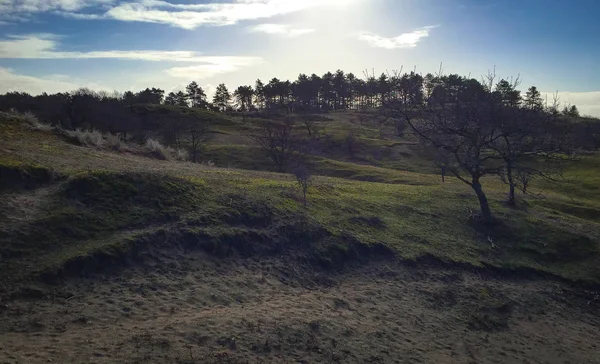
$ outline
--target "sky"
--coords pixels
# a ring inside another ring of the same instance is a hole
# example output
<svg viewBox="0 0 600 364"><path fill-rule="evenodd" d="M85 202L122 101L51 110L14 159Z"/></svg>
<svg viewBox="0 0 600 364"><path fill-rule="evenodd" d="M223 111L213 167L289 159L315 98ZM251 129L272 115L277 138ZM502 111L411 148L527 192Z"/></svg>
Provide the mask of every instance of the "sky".
<svg viewBox="0 0 600 364"><path fill-rule="evenodd" d="M546 95L558 93L562 104L576 104L583 114L600 117L600 21L600 1L594 0L206 0L0 0L0 92L21 91L33 94L70 91L83 86L98 90L136 91L149 87L160 87L168 92L182 90L189 82L196 81L211 94L218 83L225 83L230 88L254 83L257 78L267 81L273 77L294 80L300 73L319 74L340 69L362 77L366 74L399 71L454 73L479 78L494 69L499 78L520 78L523 91L533 84Z"/></svg>

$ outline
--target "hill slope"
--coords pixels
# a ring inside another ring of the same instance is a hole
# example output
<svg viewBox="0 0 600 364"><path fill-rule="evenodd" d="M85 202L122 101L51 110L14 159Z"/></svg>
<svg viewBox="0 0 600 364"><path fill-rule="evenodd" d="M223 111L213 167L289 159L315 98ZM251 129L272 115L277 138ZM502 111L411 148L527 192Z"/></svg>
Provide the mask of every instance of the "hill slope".
<svg viewBox="0 0 600 364"><path fill-rule="evenodd" d="M476 202L467 186L450 178L444 183L417 163L411 168L422 173L366 165L322 157L316 160L317 171L328 176L316 177L308 192L308 205L304 208L296 181L289 175L152 159L126 151L116 152L71 144L56 132L35 130L17 117L4 115L0 125L0 212L0 280L6 318L7 347L14 351L24 335L54 330L104 342L87 350L61 345L58 352L76 361L107 357L97 361L141 361L218 362L291 361L304 356L313 361L361 362L366 360L390 362L401 353L429 361L457 350L456 344L440 339L438 333L453 325L471 330L461 342L461 361L487 362L491 354L507 355L502 345L482 345L478 331L494 332L500 343L516 334L514 357L536 357L549 348L538 344L532 352L523 352L528 330L545 330L544 319L559 319L565 332L582 337L579 352L569 354L572 361L584 362L597 348L589 338L599 327L590 317L600 306L595 293L577 286L597 287L600 282L599 158L586 157L568 173L563 185L539 185L545 196L513 210L503 206L504 188L498 181L485 180L494 209L502 223L488 230L470 221L468 209L476 209ZM103 329L122 320L117 340ZM532 315L541 321L526 329L520 326L522 319ZM42 299L39 308L29 313L22 311L32 299ZM417 334L417 342L398 343L394 338L400 331L407 339ZM497 277L504 277L538 277L511 282ZM54 303L68 312L67 318L60 318ZM555 297L553 285L563 287L560 298ZM74 302L87 303L91 309L75 308ZM45 361L31 352L28 360ZM128 348L119 354L112 346ZM564 299L574 303L565 309ZM490 352L480 357L478 349ZM406 307L405 314L393 314Z"/></svg>

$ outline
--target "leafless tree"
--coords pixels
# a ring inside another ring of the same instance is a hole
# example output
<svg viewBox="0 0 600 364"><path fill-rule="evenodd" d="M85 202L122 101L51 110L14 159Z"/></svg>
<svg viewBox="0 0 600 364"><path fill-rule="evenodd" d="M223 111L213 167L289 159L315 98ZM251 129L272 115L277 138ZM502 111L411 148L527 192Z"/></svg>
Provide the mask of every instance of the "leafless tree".
<svg viewBox="0 0 600 364"><path fill-rule="evenodd" d="M306 163L300 163L293 169L293 173L298 183L302 190L303 196L303 204L306 208L307 204L307 191L312 181L312 176L308 167Z"/></svg>
<svg viewBox="0 0 600 364"><path fill-rule="evenodd" d="M572 158L574 150L570 132L571 124L554 111L558 102L556 97L553 106L545 109L524 107L521 103L520 93L516 89L519 79L512 81L502 80L494 85L495 74L491 74L481 82L456 75L430 77L429 82L434 85L427 98L419 99L423 94L422 78L404 74L405 81L399 83L400 89L395 92L400 96L383 105L387 112L404 119L423 143L438 150L436 161L440 164L443 179L447 172L470 186L478 198L484 222L492 222L492 215L487 198L480 182L483 176L498 174L509 184L509 203L515 204L515 189L520 188L525 191L534 176L552 180Z"/></svg>
<svg viewBox="0 0 600 364"><path fill-rule="evenodd" d="M211 136L207 127L206 122L200 120L196 118L194 118L185 123L187 124L185 129L187 133L187 137L189 145L189 150L190 160L195 163L198 162L200 153L202 148L206 142L210 140Z"/></svg>
<svg viewBox="0 0 600 364"><path fill-rule="evenodd" d="M492 96L481 83L473 79L467 79L453 74L435 81L440 84L433 89L429 98L422 101L422 78L408 76L398 91L402 96L384 104L385 109L406 122L423 143L436 149L441 157L443 171L452 175L472 188L479 201L483 222L490 223L493 218L487 197L482 188L481 180L484 176L497 174L502 167L499 156L487 152L490 144L500 137L494 119L497 105L493 101Z"/></svg>
<svg viewBox="0 0 600 364"><path fill-rule="evenodd" d="M294 167L297 163L310 148L310 141L298 129L293 121L290 119L283 122L277 122L273 121L265 122L263 125L252 130L248 136L252 140L262 149L265 151L272 162L274 167L277 172L285 172Z"/></svg>

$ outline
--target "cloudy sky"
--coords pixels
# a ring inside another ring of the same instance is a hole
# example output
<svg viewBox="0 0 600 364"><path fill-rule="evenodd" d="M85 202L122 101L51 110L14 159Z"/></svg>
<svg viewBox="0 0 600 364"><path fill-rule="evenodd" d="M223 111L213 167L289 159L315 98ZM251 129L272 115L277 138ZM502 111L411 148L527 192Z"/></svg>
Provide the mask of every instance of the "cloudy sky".
<svg viewBox="0 0 600 364"><path fill-rule="evenodd" d="M521 76L523 89L533 84L548 94L559 91L561 101L577 105L583 113L600 117L600 21L600 1L594 0L150 0L0 0L0 93L17 90L31 93L69 91L81 86L107 90L138 90L147 87L159 87L169 91L181 89L193 79L210 91L221 81L232 88L242 84L253 84L257 77L266 80L274 77L293 80L301 73L322 73L339 69L362 76L365 69L377 73L402 69L424 73L437 71L442 63L444 72L468 75L478 78L494 67L499 77Z"/></svg>

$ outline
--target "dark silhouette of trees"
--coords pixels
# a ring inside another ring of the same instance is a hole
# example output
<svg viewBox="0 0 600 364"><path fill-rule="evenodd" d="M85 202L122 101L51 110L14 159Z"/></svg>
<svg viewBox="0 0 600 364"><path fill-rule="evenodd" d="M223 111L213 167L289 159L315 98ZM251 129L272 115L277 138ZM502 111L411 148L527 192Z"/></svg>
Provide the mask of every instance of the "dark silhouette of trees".
<svg viewBox="0 0 600 364"><path fill-rule="evenodd" d="M413 97L412 103L417 103L424 99L429 100L442 99L449 103L455 102L463 81L459 75L435 76L431 74L423 76L414 72L402 74L399 72L383 73L378 77L365 71L363 80L352 74L339 69L335 73L327 72L321 76L314 74L301 74L292 82L273 77L266 85L258 78L254 86L238 86L232 96L224 84L219 85L211 103L207 102L207 96L203 88L194 81L190 82L182 96L180 92L172 92L165 96L164 90L157 88L147 88L139 92L127 91L120 95L103 92L95 93L91 97L98 100L109 99L118 100L132 111L137 104L163 104L205 109L224 112L231 109L231 102L234 101L238 110L244 112L255 110L297 112L326 112L330 110L361 110L371 108L378 108L388 102L400 99L407 101L405 97ZM75 91L67 94L45 95L35 96L10 93L3 96L4 103L41 113L47 112L49 119L60 120L59 114L67 112L55 109L69 110L66 100L75 98L73 108L83 103L81 92ZM495 86L495 93L506 104L512 106L521 106L532 109L545 109L572 117L578 117L577 107L569 106L568 110L559 110L557 99L554 106L545 107L539 91L532 85L522 98L516 87L518 83L501 79ZM76 116L67 116L74 126L82 123ZM413 92L411 88L419 88L422 92ZM94 93L88 90L84 93Z"/></svg>
<svg viewBox="0 0 600 364"><path fill-rule="evenodd" d="M176 92L178 93L172 92L170 92L165 98L164 103L168 105L183 107L187 107L189 106L188 102L188 98L186 94L185 94L181 91Z"/></svg>
<svg viewBox="0 0 600 364"><path fill-rule="evenodd" d="M253 110L253 103L254 91L252 86L240 86L235 90L233 95L239 110L243 112Z"/></svg>
<svg viewBox="0 0 600 364"><path fill-rule="evenodd" d="M191 107L196 108L206 109L208 106L207 97L203 89L193 80L186 88L186 95Z"/></svg>
<svg viewBox="0 0 600 364"><path fill-rule="evenodd" d="M541 94L537 89L535 86L531 86L526 93L524 98L523 101L524 106L531 109L536 109L540 110L544 108L544 103L542 99Z"/></svg>
<svg viewBox="0 0 600 364"><path fill-rule="evenodd" d="M213 98L213 106L217 109L222 112L226 111L230 106L231 96L225 84L219 84L216 89L215 94Z"/></svg>
<svg viewBox="0 0 600 364"><path fill-rule="evenodd" d="M174 92L170 92L165 98L164 103L167 105L176 105L177 101L177 96Z"/></svg>
<svg viewBox="0 0 600 364"><path fill-rule="evenodd" d="M156 88L151 89L147 88L146 89L133 95L133 99L135 103L142 104L162 104L164 95L164 90Z"/></svg>
<svg viewBox="0 0 600 364"><path fill-rule="evenodd" d="M516 81L510 82L503 79L499 81L495 88L494 92L503 104L509 106L513 107L517 106L521 103L522 99L520 93L516 88L519 84L519 80L518 77Z"/></svg>
<svg viewBox="0 0 600 364"><path fill-rule="evenodd" d="M254 92L255 100L255 104L258 109L264 109L266 100L264 92L265 87L263 83L260 79L257 79L255 83Z"/></svg>
<svg viewBox="0 0 600 364"><path fill-rule="evenodd" d="M551 173L556 173L565 162L570 160L574 147L568 122L550 110L537 108L536 94L532 91L523 104L516 86L519 80L511 82L503 80L494 85L494 76L490 74L485 85L478 81L457 75L439 76L428 75L424 78L411 73L400 76L391 91L392 97L384 99L384 110L396 118L402 118L423 143L436 151L436 163L440 164L443 174L449 173L472 188L478 198L483 221L489 224L493 219L487 197L482 188L482 180L484 176L499 174L509 183L509 203L515 204L515 189L520 181L523 192L534 175L550 178Z"/></svg>
<svg viewBox="0 0 600 364"><path fill-rule="evenodd" d="M599 123L593 119L583 122L575 105L560 110L557 94L550 106L543 102L540 93L534 85L521 97L517 80L482 83L474 79L453 75L386 72L379 76L365 71L363 79L341 70L321 75L300 73L294 82L273 78L265 84L259 78L253 86L238 86L232 96L224 84L219 85L210 104L202 87L195 82L190 82L184 91L170 92L165 96L164 90L155 87L120 93L98 92L83 88L67 93L32 95L16 92L0 95L0 110L31 111L42 120L66 128L97 129L104 132L144 135L145 130L155 130L173 125L174 134L169 137L176 144L186 143L181 136L189 134L188 125L175 121L172 112L186 112L154 107L159 104L206 109L223 112L232 110L231 101L242 114L255 110L304 113L301 126L290 126L288 122L265 126L254 138L270 155L276 170L289 170L289 157L298 154L298 129L306 128L309 140L318 136L310 113L334 110L361 110L361 120L374 121L383 127L396 129L397 136L403 136L408 127L427 145L436 150L437 159L448 174L453 174L473 188L480 200L484 217L488 218L485 195L481 187L481 177L495 173L499 173L509 186L509 203L515 203L515 190L524 184L519 181L549 174L529 164L532 159L550 161L544 165L555 165L556 155L569 153L574 149L571 137L560 137L566 130L574 133L578 144L589 149L600 149ZM370 108L380 109L384 109L374 114Z"/></svg>
<svg viewBox="0 0 600 364"><path fill-rule="evenodd" d="M565 106L562 112L562 114L566 116L575 118L580 117L579 111L575 105L571 105L569 106Z"/></svg>

